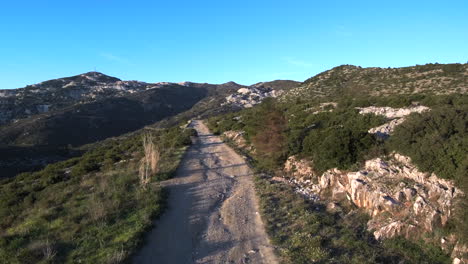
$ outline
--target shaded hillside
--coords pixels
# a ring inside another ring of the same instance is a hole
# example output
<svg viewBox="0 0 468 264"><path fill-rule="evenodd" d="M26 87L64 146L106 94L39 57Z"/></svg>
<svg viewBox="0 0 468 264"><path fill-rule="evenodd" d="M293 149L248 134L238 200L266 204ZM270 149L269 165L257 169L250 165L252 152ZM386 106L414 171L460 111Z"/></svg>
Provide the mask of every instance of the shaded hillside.
<svg viewBox="0 0 468 264"><path fill-rule="evenodd" d="M430 93L437 94L460 93L466 93L468 90L468 64L427 64L417 66L398 68L365 68L349 65L343 65L321 73L305 81L298 87L291 90L283 96L291 99L300 98L347 96L369 95L376 96L398 94L407 94Z"/></svg>
<svg viewBox="0 0 468 264"><path fill-rule="evenodd" d="M31 117L0 128L0 143L8 145L71 145L75 146L93 142L135 130L143 126L189 109L197 102L207 95L207 89L174 85L157 89L153 89L124 97L108 98L89 103L76 105L55 111Z"/></svg>
<svg viewBox="0 0 468 264"><path fill-rule="evenodd" d="M180 122L196 118L201 119L210 117L231 112L236 112L244 108L244 107L234 104L227 104L226 101L229 96L228 95L236 94L239 88L256 89L261 89L279 91L279 92L286 91L296 86L301 83L299 82L288 80L274 80L276 81L262 82L249 86L244 86L233 82L229 82L224 84L218 85L203 84L203 85L214 86L210 91L209 96L199 101L189 110L168 118L163 121L156 124L157 127L164 127L171 126ZM201 83L196 85L202 85Z"/></svg>
<svg viewBox="0 0 468 264"><path fill-rule="evenodd" d="M61 147L53 146L20 146L8 145L6 146L0 146L0 178L13 176L25 171L32 171L40 169L46 165L82 154L83 150L70 148L66 146Z"/></svg>

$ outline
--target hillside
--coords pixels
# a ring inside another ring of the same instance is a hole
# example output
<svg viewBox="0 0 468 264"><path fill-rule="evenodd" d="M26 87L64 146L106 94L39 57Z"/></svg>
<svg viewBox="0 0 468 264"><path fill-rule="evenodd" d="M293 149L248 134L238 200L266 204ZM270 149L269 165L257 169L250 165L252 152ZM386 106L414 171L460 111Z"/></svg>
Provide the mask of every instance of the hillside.
<svg viewBox="0 0 468 264"><path fill-rule="evenodd" d="M468 263L468 199L468 90L468 64L430 64L403 68L364 68L347 65L337 67L301 82L279 80L246 86L235 83L215 84L185 82L152 84L124 81L95 72L46 82L27 88L36 91L44 89L50 108L37 107L40 101L26 101L25 89L1 91L12 108L18 103L18 114L0 127L0 168L2 175L13 176L22 171L30 171L1 181L0 225L5 232L0 238L0 257L12 263L76 263L121 263L130 260L138 250L145 230L156 224L145 247L136 257L150 261L157 259L238 259L261 262L265 247L275 251L269 256L281 263ZM139 179L147 152L142 146L145 136L151 135L159 155L153 157L157 164L150 180ZM238 245L234 237L239 233L251 234L261 230L262 246L240 246L242 250L229 254L227 248ZM60 91L78 87L76 83L86 84L79 96L54 97ZM184 252L173 251L174 246L158 247L166 238L169 245L180 245ZM240 157L224 144L221 138L245 158ZM181 244L173 234L188 238ZM159 223L165 231L156 235ZM35 107L42 112L25 111ZM175 172L184 153L180 169ZM169 210L165 219L162 210ZM166 207L167 189L170 196ZM264 228L270 241L266 242ZM151 221L161 215L160 221Z"/></svg>
<svg viewBox="0 0 468 264"><path fill-rule="evenodd" d="M427 64L415 66L398 68L363 68L358 66L348 65L343 65L324 72L308 79L299 86L284 94L284 98L294 99L298 98L309 99L316 97L328 97L366 95L377 96L397 95L402 94L418 94L425 93L438 94L461 93L467 93L468 89L468 64Z"/></svg>
<svg viewBox="0 0 468 264"><path fill-rule="evenodd" d="M465 220L467 216L468 170L467 164L468 134L467 64L428 65L393 69L363 68L352 66L340 66L313 77L275 99L264 100L261 104L238 112L225 114L209 118L209 128L224 138L251 159L252 165L261 173L257 178L257 188L262 201L262 216L266 219L269 235L278 248L284 263L451 263L466 263L468 259L467 243L468 227Z"/></svg>
<svg viewBox="0 0 468 264"><path fill-rule="evenodd" d="M159 183L169 178L174 174L185 150L190 143L191 131L177 127L167 129L155 130L145 129L90 145L84 155L49 165L42 170L32 173L23 173L9 179L0 179L0 227L2 231L0 238L0 257L3 263L119 263L129 258L142 241L142 234L153 225L153 219L162 214L167 194ZM142 143L142 135L151 135L159 154L158 171L152 174L150 181L143 181L139 174L139 169L144 153Z"/></svg>
<svg viewBox="0 0 468 264"><path fill-rule="evenodd" d="M419 95L419 107L410 102L400 108L373 106L395 104L395 97L385 97L367 98L366 105L349 103L346 99L328 103L306 102L299 104L283 103L273 100L265 101L258 106L241 111L209 118L210 129L238 147L240 151L251 157L252 163L262 173L257 182L263 205L262 213L268 224L267 230L280 251L285 263L306 262L319 259L325 263L390 263L449 263L449 257L466 260L465 240L468 229L464 220L468 211L466 206L467 178L466 156L468 129L468 96L459 94L451 96ZM388 126L395 123L395 127L388 129L383 138L376 128Z"/></svg>
<svg viewBox="0 0 468 264"><path fill-rule="evenodd" d="M93 102L78 104L30 117L17 122L0 127L0 144L11 145L70 145L77 146L101 140L111 136L116 136L126 132L132 131L154 122L189 109L197 102L207 96L208 91L203 88L181 86L176 84L156 89L152 89L120 97L109 97Z"/></svg>
<svg viewBox="0 0 468 264"><path fill-rule="evenodd" d="M23 88L17 89L0 90L0 124L5 124L13 121L31 116L36 114L45 113L56 110L79 103L93 102L103 98L122 96L157 86L135 81L125 81L97 72L90 72L74 76L45 81L37 84L29 85Z"/></svg>
<svg viewBox="0 0 468 264"><path fill-rule="evenodd" d="M0 145L80 145L96 141L111 136L115 136L141 127L188 110L200 102L199 110L190 111L200 114L206 111L218 111L225 98L240 89L268 89L268 91L289 89L298 83L293 81L277 81L258 83L250 87L232 82L221 84L195 83L191 82L175 83L148 83L136 81L125 81L97 72L89 72L80 75L46 81L19 89L0 90L0 126Z"/></svg>
<svg viewBox="0 0 468 264"><path fill-rule="evenodd" d="M157 123L157 127L167 127L198 116L203 116L235 110L237 106L222 106L226 97L242 88L255 89L250 87L232 82L221 84L195 83L191 82L173 83L166 82L156 83L148 83L136 81L125 81L97 72L90 72L74 76L46 81L19 89L0 90L0 149L1 153L0 170L2 177L12 176L19 172L40 168L49 163L77 155L83 151L76 148L82 145L94 142L133 131L167 118L167 121ZM256 84L269 89L282 89L278 81ZM292 81L279 81L290 86Z"/></svg>

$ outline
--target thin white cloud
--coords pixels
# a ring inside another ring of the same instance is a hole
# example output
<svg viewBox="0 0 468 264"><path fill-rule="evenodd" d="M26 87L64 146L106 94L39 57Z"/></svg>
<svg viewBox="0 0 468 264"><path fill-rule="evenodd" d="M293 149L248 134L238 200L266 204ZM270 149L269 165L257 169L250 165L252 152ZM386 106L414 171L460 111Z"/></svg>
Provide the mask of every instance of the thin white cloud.
<svg viewBox="0 0 468 264"><path fill-rule="evenodd" d="M304 67L312 67L313 65L313 64L308 62L291 57L284 57L283 60L290 65Z"/></svg>

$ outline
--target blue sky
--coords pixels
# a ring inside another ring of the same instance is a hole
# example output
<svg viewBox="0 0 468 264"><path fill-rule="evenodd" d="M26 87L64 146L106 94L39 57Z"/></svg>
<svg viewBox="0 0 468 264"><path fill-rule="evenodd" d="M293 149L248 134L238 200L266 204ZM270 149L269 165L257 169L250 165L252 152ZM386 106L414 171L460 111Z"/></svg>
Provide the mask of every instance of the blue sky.
<svg viewBox="0 0 468 264"><path fill-rule="evenodd" d="M342 64L351 64L363 66L395 67L436 62L443 63L468 61L468 1L312 1L273 1L238 0L234 1L211 0L185 1L115 1L111 0L49 1L19 1L3 1L0 5L0 88L16 88L50 79L74 75L94 70L126 80L138 80L150 82L167 81L177 82L184 81L219 83L230 81L246 84L277 79L290 79L302 81L320 72Z"/></svg>

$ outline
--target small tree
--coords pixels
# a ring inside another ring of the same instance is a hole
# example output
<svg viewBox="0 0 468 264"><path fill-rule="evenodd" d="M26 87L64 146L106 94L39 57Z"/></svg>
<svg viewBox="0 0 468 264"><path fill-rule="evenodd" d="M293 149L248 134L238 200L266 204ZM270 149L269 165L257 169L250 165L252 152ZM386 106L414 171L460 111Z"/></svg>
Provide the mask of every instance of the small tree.
<svg viewBox="0 0 468 264"><path fill-rule="evenodd" d="M281 110L276 108L273 103L268 102L263 104L261 109L257 116L260 119L256 125L256 134L253 136L252 141L257 152L257 157L260 158L261 164L259 165L269 168L273 168L280 165L283 161L286 149L287 140L285 132L287 128L287 120Z"/></svg>
<svg viewBox="0 0 468 264"><path fill-rule="evenodd" d="M156 174L158 171L159 167L158 167L160 159L160 153L156 148L153 142L153 137L149 132L143 136L143 143L144 155L140 161L139 173L140 181L142 185L146 185L150 180L150 176Z"/></svg>

